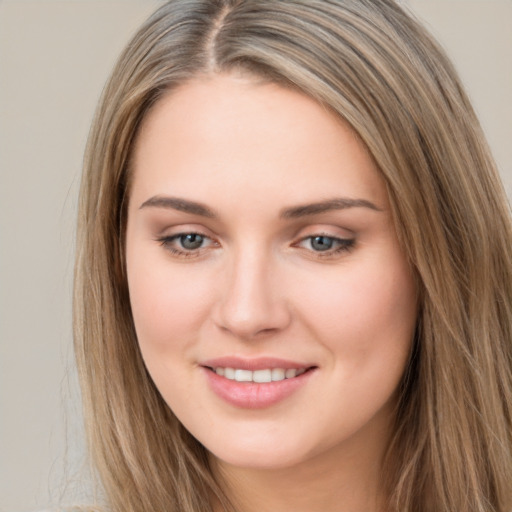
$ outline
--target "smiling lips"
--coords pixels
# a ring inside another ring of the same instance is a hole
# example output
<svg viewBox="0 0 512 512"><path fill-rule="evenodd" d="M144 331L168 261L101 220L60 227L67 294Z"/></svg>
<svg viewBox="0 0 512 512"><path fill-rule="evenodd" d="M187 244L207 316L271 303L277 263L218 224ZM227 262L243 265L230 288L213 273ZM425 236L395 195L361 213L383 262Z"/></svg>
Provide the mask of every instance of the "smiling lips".
<svg viewBox="0 0 512 512"><path fill-rule="evenodd" d="M230 380L234 380L238 382L246 382L265 383L281 381L299 376L305 372L305 368L294 369L294 368L287 369L279 368L254 370L254 371L243 369L236 369L228 367L211 368L216 374L224 377Z"/></svg>
<svg viewBox="0 0 512 512"><path fill-rule="evenodd" d="M249 361L236 358L225 358L207 362L201 366L205 373L206 378L210 388L215 394L228 403L238 408L251 409L259 409L269 407L285 399L304 385L315 372L316 366L271 359L262 359Z"/></svg>

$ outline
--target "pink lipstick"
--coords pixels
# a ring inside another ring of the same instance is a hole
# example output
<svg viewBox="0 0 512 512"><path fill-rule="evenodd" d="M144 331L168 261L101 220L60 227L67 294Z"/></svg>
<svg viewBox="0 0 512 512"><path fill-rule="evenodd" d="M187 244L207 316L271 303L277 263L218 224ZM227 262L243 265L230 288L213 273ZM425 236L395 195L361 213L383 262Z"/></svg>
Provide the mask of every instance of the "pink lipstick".
<svg viewBox="0 0 512 512"><path fill-rule="evenodd" d="M222 399L235 407L251 409L259 409L269 407L285 399L305 385L316 369L315 365L274 358L243 359L236 357L223 357L202 362L201 366L211 390Z"/></svg>

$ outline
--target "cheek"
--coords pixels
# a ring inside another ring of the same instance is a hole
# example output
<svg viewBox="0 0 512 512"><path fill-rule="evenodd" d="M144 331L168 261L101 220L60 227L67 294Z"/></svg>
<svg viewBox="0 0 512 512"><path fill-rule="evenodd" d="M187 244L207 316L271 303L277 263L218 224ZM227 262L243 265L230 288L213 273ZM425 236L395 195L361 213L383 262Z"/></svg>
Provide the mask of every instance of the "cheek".
<svg viewBox="0 0 512 512"><path fill-rule="evenodd" d="M347 431L355 431L380 411L392 411L395 394L404 372L409 358L417 317L416 296L414 282L406 265L399 260L396 265L381 265L376 262L350 267L350 272L339 274L337 279L323 280L323 287L315 287L311 281L308 304L304 303L309 329L331 355L326 365L334 378L330 398L339 405L338 409L328 413L330 419L325 421L326 425L341 422L347 426Z"/></svg>
<svg viewBox="0 0 512 512"><path fill-rule="evenodd" d="M212 287L207 275L197 275L197 269L193 276L185 263L181 269L169 264L165 257L153 260L152 264L148 264L149 258L134 256L127 265L131 307L138 339L143 352L148 349L159 352L171 352L190 343L194 333L205 320L209 306Z"/></svg>
<svg viewBox="0 0 512 512"><path fill-rule="evenodd" d="M380 358L382 362L394 357L402 358L408 354L415 327L417 314L416 295L412 276L405 262L398 258L372 258L351 266L346 272L342 270L322 279L301 280L302 291L296 290L295 294L304 297L301 312L310 329L316 332L327 348L341 355L340 362L350 361L364 365Z"/></svg>

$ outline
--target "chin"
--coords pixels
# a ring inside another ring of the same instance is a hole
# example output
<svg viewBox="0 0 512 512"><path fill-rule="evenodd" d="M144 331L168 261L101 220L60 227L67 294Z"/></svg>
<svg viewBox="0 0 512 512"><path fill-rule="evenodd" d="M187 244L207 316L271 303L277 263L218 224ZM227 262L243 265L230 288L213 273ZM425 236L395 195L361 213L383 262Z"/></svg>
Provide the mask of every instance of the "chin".
<svg viewBox="0 0 512 512"><path fill-rule="evenodd" d="M222 465L226 465L239 468L255 470L279 470L288 469L297 466L309 458L305 453L290 453L284 450L269 449L267 450L246 448L248 449L230 447L232 449L224 450L220 450L215 453L210 452L214 459Z"/></svg>
<svg viewBox="0 0 512 512"><path fill-rule="evenodd" d="M240 468L259 470L281 470L296 467L312 458L329 447L315 446L309 443L307 439L295 438L288 433L274 436L269 432L265 435L231 435L223 443L215 442L204 444L215 460L224 465Z"/></svg>

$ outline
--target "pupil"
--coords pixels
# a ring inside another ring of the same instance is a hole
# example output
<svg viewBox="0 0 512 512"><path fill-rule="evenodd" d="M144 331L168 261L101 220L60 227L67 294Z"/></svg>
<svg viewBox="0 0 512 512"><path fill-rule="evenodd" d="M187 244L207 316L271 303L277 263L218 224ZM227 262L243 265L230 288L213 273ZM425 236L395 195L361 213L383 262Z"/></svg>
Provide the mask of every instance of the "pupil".
<svg viewBox="0 0 512 512"><path fill-rule="evenodd" d="M325 251L331 249L333 244L333 239L329 237L321 236L316 236L318 237L313 237L311 244L313 248L314 249L318 251Z"/></svg>
<svg viewBox="0 0 512 512"><path fill-rule="evenodd" d="M203 238L201 235L195 234L189 234L181 236L181 240L180 240L183 247L183 248L191 250L200 248L203 242Z"/></svg>

